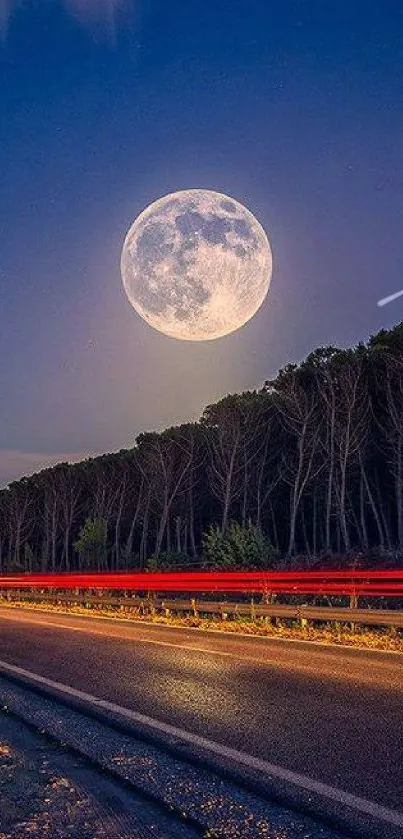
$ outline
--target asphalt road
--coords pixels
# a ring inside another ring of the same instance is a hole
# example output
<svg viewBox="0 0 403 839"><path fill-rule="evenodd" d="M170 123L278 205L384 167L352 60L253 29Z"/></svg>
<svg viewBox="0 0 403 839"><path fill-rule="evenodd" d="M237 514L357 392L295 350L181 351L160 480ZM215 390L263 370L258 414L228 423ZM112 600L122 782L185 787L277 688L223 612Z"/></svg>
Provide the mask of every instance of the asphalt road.
<svg viewBox="0 0 403 839"><path fill-rule="evenodd" d="M403 811L403 655L391 654L334 647L171 628L4 608L0 609L0 659L216 741L385 806Z"/></svg>

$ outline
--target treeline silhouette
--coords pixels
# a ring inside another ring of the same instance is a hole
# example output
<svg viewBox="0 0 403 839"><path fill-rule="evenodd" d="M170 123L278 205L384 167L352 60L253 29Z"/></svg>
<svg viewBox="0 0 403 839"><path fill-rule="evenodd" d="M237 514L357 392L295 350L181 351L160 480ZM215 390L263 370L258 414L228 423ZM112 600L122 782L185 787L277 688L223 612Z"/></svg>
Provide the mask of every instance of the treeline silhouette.
<svg viewBox="0 0 403 839"><path fill-rule="evenodd" d="M380 331L365 344L346 350L328 347L315 350L300 365L289 364L258 391L228 396L205 409L200 421L138 436L132 449L85 460L75 465L63 463L12 483L0 492L0 571L66 571L79 568L120 569L166 566L173 563L185 568L203 564L203 536L209 529L216 537L229 532L235 521L238 533L248 529L274 547L266 555L283 568L298 563L312 565L337 554L341 563L369 555L389 563L400 562L403 555L403 323L388 331Z"/></svg>

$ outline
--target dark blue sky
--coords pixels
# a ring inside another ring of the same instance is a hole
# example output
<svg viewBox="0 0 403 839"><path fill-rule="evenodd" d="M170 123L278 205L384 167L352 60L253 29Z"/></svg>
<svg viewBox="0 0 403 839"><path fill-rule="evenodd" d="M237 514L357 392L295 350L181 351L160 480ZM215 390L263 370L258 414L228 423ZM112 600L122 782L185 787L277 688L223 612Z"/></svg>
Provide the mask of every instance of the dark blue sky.
<svg viewBox="0 0 403 839"><path fill-rule="evenodd" d="M58 458L131 446L137 433L198 417L203 407L226 393L256 387L288 361L300 359L316 346L328 343L350 345L402 319L401 301L379 310L376 299L403 287L403 5L396 2L227 0L126 0L124 10L110 0L92 0L93 19L80 15L81 0L28 0L11 8L7 23L3 5L3 44L0 48L0 482ZM152 330L132 311L121 286L119 264L122 241L131 222L146 205L170 191L201 186L232 195L254 213L271 239L275 265L271 289L263 307L247 326L227 338L200 344L178 342Z"/></svg>

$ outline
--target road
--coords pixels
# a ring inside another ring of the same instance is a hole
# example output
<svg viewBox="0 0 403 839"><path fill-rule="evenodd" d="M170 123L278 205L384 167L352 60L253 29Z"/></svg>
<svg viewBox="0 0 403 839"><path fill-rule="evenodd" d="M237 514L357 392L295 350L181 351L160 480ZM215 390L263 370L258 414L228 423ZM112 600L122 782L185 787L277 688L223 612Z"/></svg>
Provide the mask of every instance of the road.
<svg viewBox="0 0 403 839"><path fill-rule="evenodd" d="M403 655L385 653L199 631L39 612L3 607L0 611L0 659L204 737L390 808L403 811Z"/></svg>

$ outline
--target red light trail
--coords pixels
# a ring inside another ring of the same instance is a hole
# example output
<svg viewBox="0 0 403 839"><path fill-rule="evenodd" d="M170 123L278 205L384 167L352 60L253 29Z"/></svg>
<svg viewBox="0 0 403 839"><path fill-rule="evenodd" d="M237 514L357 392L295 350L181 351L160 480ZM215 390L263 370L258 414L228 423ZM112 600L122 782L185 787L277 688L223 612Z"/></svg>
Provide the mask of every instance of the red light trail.
<svg viewBox="0 0 403 839"><path fill-rule="evenodd" d="M393 597L403 595L403 570L364 571L331 571L221 572L111 573L82 573L32 574L0 576L0 589L39 589L43 588L58 589L90 589L197 593L255 593L306 594L361 595Z"/></svg>

